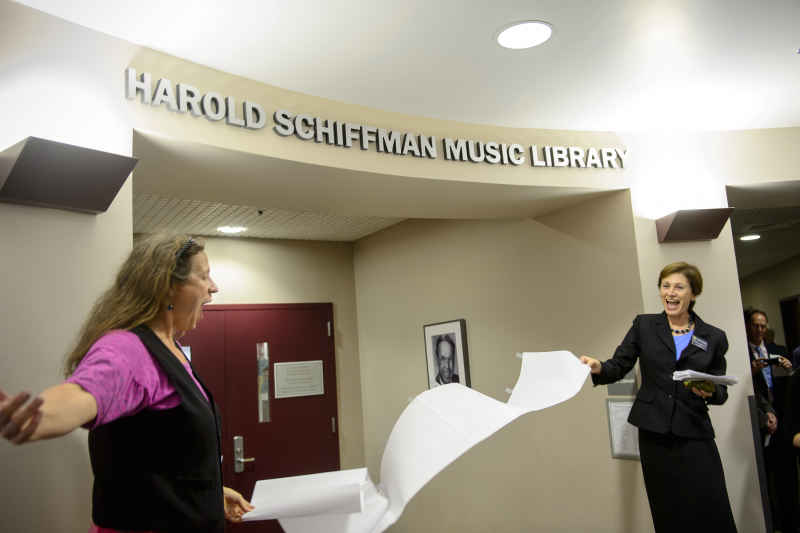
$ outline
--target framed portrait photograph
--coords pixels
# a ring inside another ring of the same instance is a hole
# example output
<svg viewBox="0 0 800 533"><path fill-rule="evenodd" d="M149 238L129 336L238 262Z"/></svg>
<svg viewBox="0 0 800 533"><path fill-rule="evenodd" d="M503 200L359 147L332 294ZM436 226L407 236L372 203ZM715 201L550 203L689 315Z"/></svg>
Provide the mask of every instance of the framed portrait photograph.
<svg viewBox="0 0 800 533"><path fill-rule="evenodd" d="M471 386L470 380L465 319L459 319L450 321L424 325L423 330L425 345L426 361L428 373L429 388L450 383L460 383L466 386Z"/></svg>

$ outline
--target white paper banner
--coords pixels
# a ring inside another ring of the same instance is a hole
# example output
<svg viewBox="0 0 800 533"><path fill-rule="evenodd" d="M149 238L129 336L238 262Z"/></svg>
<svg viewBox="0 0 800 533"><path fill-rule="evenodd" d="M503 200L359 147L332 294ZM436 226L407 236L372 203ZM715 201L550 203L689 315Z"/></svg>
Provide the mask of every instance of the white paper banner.
<svg viewBox="0 0 800 533"><path fill-rule="evenodd" d="M582 387L590 370L568 351L522 353L522 365L519 378L506 404L459 384L448 384L421 393L407 407L396 422L386 445L381 465L381 483L375 487L363 469L326 473L322 479L309 475L257 482L252 501L257 510L245 515L244 520L278 517L286 533L380 533L397 521L406 505L415 494L441 471L475 445L486 439L523 414L553 406L574 396ZM364 481L358 494L353 491L354 484L363 471ZM351 512L357 501L361 503L360 512ZM288 493L280 486L293 488Z"/></svg>

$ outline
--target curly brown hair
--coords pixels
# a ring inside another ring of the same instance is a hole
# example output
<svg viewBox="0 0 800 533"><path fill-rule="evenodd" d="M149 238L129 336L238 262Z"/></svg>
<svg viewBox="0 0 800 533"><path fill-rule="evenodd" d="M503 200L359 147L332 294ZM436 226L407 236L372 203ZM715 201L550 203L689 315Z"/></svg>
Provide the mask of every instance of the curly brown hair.
<svg viewBox="0 0 800 533"><path fill-rule="evenodd" d="M129 330L154 319L166 305L171 287L187 280L191 269L190 261L193 256L204 250L204 240L186 235L160 233L137 239L129 255L120 268L113 284L95 303L79 333L76 345L67 356L64 369L65 376L69 377L94 343L107 332L117 329Z"/></svg>

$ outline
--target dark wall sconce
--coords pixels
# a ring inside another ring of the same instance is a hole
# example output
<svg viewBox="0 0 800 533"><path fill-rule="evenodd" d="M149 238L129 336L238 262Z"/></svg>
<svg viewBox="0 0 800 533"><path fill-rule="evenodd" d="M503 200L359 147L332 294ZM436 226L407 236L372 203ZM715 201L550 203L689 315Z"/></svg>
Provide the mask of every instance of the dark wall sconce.
<svg viewBox="0 0 800 533"><path fill-rule="evenodd" d="M96 214L106 211L139 160L134 158L33 137L29 137L0 153L0 202L12 203L45 207Z"/></svg>
<svg viewBox="0 0 800 533"><path fill-rule="evenodd" d="M656 220L656 226L659 243L687 241L710 240L717 238L734 208L723 208L679 210Z"/></svg>

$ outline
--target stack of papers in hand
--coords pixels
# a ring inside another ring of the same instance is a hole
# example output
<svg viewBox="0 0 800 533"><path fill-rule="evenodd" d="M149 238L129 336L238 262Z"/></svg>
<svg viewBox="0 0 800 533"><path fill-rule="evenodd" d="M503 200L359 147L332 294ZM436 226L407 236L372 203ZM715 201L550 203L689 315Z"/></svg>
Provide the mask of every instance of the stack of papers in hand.
<svg viewBox="0 0 800 533"><path fill-rule="evenodd" d="M732 376L722 375L724 376L713 375L692 370L683 370L673 372L673 381L709 381L715 384L724 385L733 385L738 383L738 379Z"/></svg>
<svg viewBox="0 0 800 533"><path fill-rule="evenodd" d="M360 512L364 509L365 487L370 482L366 467L357 469L256 481L251 503L256 509L246 514L246 520L262 520L287 517L304 516L312 513L353 513Z"/></svg>

